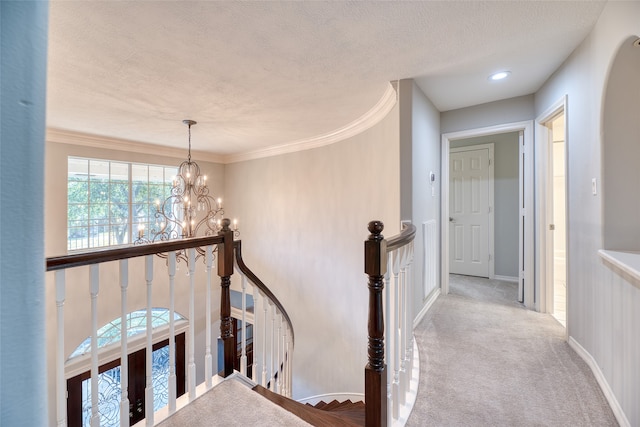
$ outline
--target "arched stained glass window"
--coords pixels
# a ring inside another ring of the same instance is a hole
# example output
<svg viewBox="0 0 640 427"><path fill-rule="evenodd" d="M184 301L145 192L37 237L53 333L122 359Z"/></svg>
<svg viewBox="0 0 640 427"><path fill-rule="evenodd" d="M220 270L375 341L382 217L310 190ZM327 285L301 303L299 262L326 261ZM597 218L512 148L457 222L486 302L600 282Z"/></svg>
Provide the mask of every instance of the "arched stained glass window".
<svg viewBox="0 0 640 427"><path fill-rule="evenodd" d="M97 334L98 349L120 341L121 337L121 317L118 317L105 325L98 329ZM129 337L146 332L147 322L147 310L138 310L128 314L126 324L128 338ZM153 308L151 314L152 328L164 326L169 324L169 310L164 308ZM85 354L91 351L91 337L88 337L81 343L69 357L71 359ZM174 311L174 321L187 320L178 313Z"/></svg>

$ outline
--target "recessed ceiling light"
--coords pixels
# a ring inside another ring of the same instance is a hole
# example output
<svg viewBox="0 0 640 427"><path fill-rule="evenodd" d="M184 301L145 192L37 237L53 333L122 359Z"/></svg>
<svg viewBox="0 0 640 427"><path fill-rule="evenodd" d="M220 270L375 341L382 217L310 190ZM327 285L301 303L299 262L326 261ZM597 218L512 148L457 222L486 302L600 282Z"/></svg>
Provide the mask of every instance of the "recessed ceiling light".
<svg viewBox="0 0 640 427"><path fill-rule="evenodd" d="M490 80L495 81L501 80L506 78L512 73L509 71L500 71L502 72L498 72L491 75L489 77Z"/></svg>

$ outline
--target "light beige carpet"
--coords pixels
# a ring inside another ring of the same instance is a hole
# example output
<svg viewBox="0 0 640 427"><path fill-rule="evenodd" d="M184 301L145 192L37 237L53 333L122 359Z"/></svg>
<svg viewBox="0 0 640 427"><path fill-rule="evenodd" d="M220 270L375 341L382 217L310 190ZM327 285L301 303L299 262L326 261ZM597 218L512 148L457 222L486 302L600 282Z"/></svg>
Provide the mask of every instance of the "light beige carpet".
<svg viewBox="0 0 640 427"><path fill-rule="evenodd" d="M193 427L216 426L224 427L241 426L245 427L256 426L311 427L309 424L292 414L259 395L237 379L230 378L212 389L162 422L157 426L166 427Z"/></svg>
<svg viewBox="0 0 640 427"><path fill-rule="evenodd" d="M565 330L553 317L526 309L516 301L517 289L515 283L504 282L451 275L451 294L440 296L415 331L421 362L421 370L416 403L406 425L410 426L616 426L617 422L590 369L565 341Z"/></svg>

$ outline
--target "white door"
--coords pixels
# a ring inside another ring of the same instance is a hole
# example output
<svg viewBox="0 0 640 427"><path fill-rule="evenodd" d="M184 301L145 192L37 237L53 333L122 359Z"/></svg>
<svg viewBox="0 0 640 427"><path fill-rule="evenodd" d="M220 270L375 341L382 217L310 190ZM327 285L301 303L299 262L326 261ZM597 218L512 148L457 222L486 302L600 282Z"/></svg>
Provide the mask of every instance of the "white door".
<svg viewBox="0 0 640 427"><path fill-rule="evenodd" d="M490 181L489 177L490 157L488 148L476 149L472 147L450 149L450 206L449 210L450 232L450 272L454 274L489 277L489 222L490 216L489 191Z"/></svg>

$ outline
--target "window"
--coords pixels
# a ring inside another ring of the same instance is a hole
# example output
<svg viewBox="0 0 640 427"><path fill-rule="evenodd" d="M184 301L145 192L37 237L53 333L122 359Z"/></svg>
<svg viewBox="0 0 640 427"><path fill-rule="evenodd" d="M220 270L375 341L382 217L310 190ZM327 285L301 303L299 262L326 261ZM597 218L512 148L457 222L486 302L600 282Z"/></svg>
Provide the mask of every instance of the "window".
<svg viewBox="0 0 640 427"><path fill-rule="evenodd" d="M120 357L99 366L98 385L98 410L101 426L120 426L121 374L121 366ZM88 370L67 380L68 397L67 402L68 426L73 427L89 426L92 406L91 391L91 372ZM145 417L146 359L146 347L128 354L128 396L130 403L130 425L134 424ZM152 383L154 398L154 412L167 405L169 393L169 340L160 338L152 347ZM175 370L177 378L177 397L185 393L185 332L175 335ZM122 323L120 316L97 329L98 350L103 349L112 344L120 344ZM147 324L146 310L138 310L127 314L125 325L127 338L145 333ZM165 308L152 308L151 319L153 329L168 326L171 312ZM69 357L70 361L91 351L91 337L87 337ZM186 319L178 313L174 311L174 321L184 324Z"/></svg>
<svg viewBox="0 0 640 427"><path fill-rule="evenodd" d="M97 330L97 337L98 349L103 348L111 344L120 342L121 336L121 317L118 317ZM126 325L127 337L129 337L146 332L147 324L147 310L137 310L126 315ZM170 311L164 308L152 308L151 313L152 329L169 324ZM83 355L91 351L91 337L88 337L80 344L70 356L70 359L79 356ZM185 318L174 311L174 320L177 321L185 320Z"/></svg>
<svg viewBox="0 0 640 427"><path fill-rule="evenodd" d="M120 358L99 367L98 384L98 410L101 427L113 427L120 426L121 376L121 369ZM69 427L87 427L91 425L90 420L92 410L91 387L91 374L89 370L67 380L68 397L67 402L67 421ZM146 358L146 348L128 354L128 375L129 425L132 425L145 418ZM152 345L152 384L154 399L154 412L167 405L169 397L169 340L167 339ZM185 332L175 336L175 349L176 397L182 396L186 392L185 357Z"/></svg>
<svg viewBox="0 0 640 427"><path fill-rule="evenodd" d="M162 166L73 157L68 157L68 235L67 250L75 250L129 244L133 242L139 228L149 229L149 225L155 223L156 203L164 201L171 193L173 177L177 174L177 168L173 166Z"/></svg>

